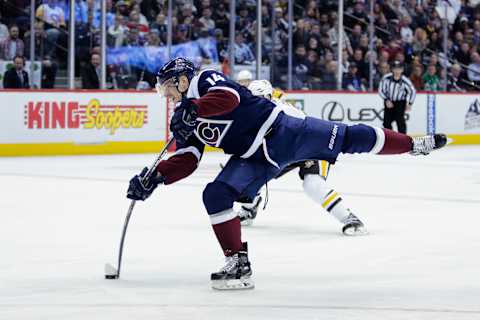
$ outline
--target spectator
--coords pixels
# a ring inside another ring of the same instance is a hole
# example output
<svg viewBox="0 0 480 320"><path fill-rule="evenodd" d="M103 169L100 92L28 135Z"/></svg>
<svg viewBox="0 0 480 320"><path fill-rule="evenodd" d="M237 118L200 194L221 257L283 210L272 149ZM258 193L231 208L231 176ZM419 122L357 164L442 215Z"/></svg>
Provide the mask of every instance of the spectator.
<svg viewBox="0 0 480 320"><path fill-rule="evenodd" d="M30 88L29 82L29 78L28 73L24 71L25 61L22 56L16 56L13 60L14 66L5 72L3 82L3 87L7 89L26 89Z"/></svg>
<svg viewBox="0 0 480 320"><path fill-rule="evenodd" d="M344 77L342 86L344 90L353 91L366 91L366 90L358 74L358 70L357 66L355 62L351 62L349 65L347 75Z"/></svg>
<svg viewBox="0 0 480 320"><path fill-rule="evenodd" d="M451 71L449 75L448 74L448 79L447 90L451 92L466 92L464 85L466 80L462 79L461 72L462 70L460 65L456 64L455 64L451 67L450 71Z"/></svg>
<svg viewBox="0 0 480 320"><path fill-rule="evenodd" d="M6 40L9 35L9 31L7 26L3 23L2 14L0 10L0 43L4 42Z"/></svg>
<svg viewBox="0 0 480 320"><path fill-rule="evenodd" d="M307 58L305 45L301 44L295 48L295 53L293 61L293 78L292 80L294 89L308 89L307 75L311 74L312 67L310 63Z"/></svg>
<svg viewBox="0 0 480 320"><path fill-rule="evenodd" d="M128 17L129 15L129 9L126 1L123 0L119 0L116 4L116 9L117 13L123 15L121 16Z"/></svg>
<svg viewBox="0 0 480 320"><path fill-rule="evenodd" d="M175 36L173 40L174 44L177 44L184 43L190 40L188 33L189 30L187 25L183 24L179 24L181 25L178 25Z"/></svg>
<svg viewBox="0 0 480 320"><path fill-rule="evenodd" d="M354 52L353 58L352 60L356 65L358 71L358 75L362 81L362 82L366 82L369 78L369 64L367 64L365 60L363 55L363 51L360 49L356 49Z"/></svg>
<svg viewBox="0 0 480 320"><path fill-rule="evenodd" d="M229 15L227 11L224 3L219 3L215 10L213 14L213 19L215 22L216 28L221 29L223 34L228 34L229 30Z"/></svg>
<svg viewBox="0 0 480 320"><path fill-rule="evenodd" d="M439 1L397 0L383 0L374 3L375 29L375 48L370 52L368 34L369 6L365 0L347 0L345 4L343 39L345 49L343 71L348 73L348 61L356 61L359 76L364 81L368 80L369 70L365 66L371 55L379 71L384 63L396 60L404 61L405 73L418 78L418 86L422 81L413 69L418 63L428 68L431 52L438 52L439 61L433 63L439 71L437 77L443 72L440 68L446 60L439 53L443 51L443 35L441 20L435 8ZM167 43L167 23L173 25L174 45L201 38L207 44L206 36L214 36L217 41L217 53L221 62L226 61L230 18L228 1L196 0L179 0L175 3L172 21L167 22L165 0L106 0L107 9L108 47L117 47L123 44L140 46L146 43L150 45ZM307 46L303 62L292 61L298 67L296 78L300 87L317 87L318 74L323 79L331 62L329 49L336 53L338 38L337 0L308 0L296 3L294 8L293 39L294 49L301 45ZM275 2L275 10L269 0L262 5L263 51L262 61L267 61L273 56L276 63L274 85L280 85L275 80L287 83L285 75L287 58L288 28L286 0ZM448 58L462 65L475 64L471 61L473 52L479 52L480 40L480 12L476 6L480 0L457 1L461 8L456 20L449 30ZM45 19L44 32L37 31L35 42L37 57L58 53L59 65L63 67L66 63L66 56L63 50L55 50L59 46L66 47L66 33L61 30L65 25L69 9L67 0L37 0L38 5L36 15L41 21ZM91 49L99 44L100 6L101 0L75 0L77 59L78 65L89 62ZM243 35L242 50L250 52L249 57L240 63L251 63L255 60L253 48L255 43L255 0L243 0L237 6L236 34ZM8 25L14 22L19 26L20 40L29 40L30 36L25 24L26 18L10 10L2 10L3 22ZM0 44L7 36L6 27L0 23ZM14 0L18 8L26 9L27 0ZM119 74L123 67L131 70L131 66L118 66ZM126 18L121 23L116 14ZM373 84L378 85L378 71ZM24 54L30 56L27 45ZM270 29L273 18L274 34ZM127 23L133 31L126 30ZM275 13L271 18L272 8ZM300 81L303 76L308 77Z"/></svg>
<svg viewBox="0 0 480 320"><path fill-rule="evenodd" d="M35 47L35 57L40 57L38 58L43 59L44 55L44 44L46 40L46 34L44 30L44 23L40 21L37 21L34 26L35 30L35 41L34 39ZM25 57L30 58L30 31L27 31L24 36L25 42L28 46L25 46Z"/></svg>
<svg viewBox="0 0 480 320"><path fill-rule="evenodd" d="M412 45L413 52L416 54L420 54L422 52L427 48L428 42L428 35L425 30L424 30L420 28L415 29L415 33Z"/></svg>
<svg viewBox="0 0 480 320"><path fill-rule="evenodd" d="M100 75L101 69L100 71L101 58L99 54L93 53L91 56L91 60L89 64L88 64L81 70L82 88L85 89L100 89Z"/></svg>
<svg viewBox="0 0 480 320"><path fill-rule="evenodd" d="M460 63L464 65L469 65L471 61L470 58L470 45L467 43L469 42L463 42L460 46L459 50L455 53L455 59Z"/></svg>
<svg viewBox="0 0 480 320"><path fill-rule="evenodd" d="M24 42L19 37L19 27L13 24L10 28L10 33L6 40L1 43L1 53L0 58L7 60L13 60L17 56L24 56Z"/></svg>
<svg viewBox="0 0 480 320"><path fill-rule="evenodd" d="M359 44L357 48L358 49L362 50L363 56L366 56L369 51L369 38L366 34L362 34L360 38Z"/></svg>
<svg viewBox="0 0 480 320"><path fill-rule="evenodd" d="M58 5L57 0L46 0L46 3L42 4L37 8L36 13L36 17L45 23L46 37L45 50L45 54L54 57L56 49L58 39L60 35L60 28L65 28L65 14L63 9Z"/></svg>
<svg viewBox="0 0 480 320"><path fill-rule="evenodd" d="M144 0L142 1L138 1L136 2L140 4L141 9L141 13L146 17L148 21L152 21L162 12L164 3L163 1L151 0Z"/></svg>
<svg viewBox="0 0 480 320"><path fill-rule="evenodd" d="M323 73L327 71L328 65L330 62L334 60L334 56L332 51L330 49L326 49L324 54L320 62L321 73Z"/></svg>
<svg viewBox="0 0 480 320"><path fill-rule="evenodd" d="M387 46L386 50L389 54L390 59L395 60L396 55L403 52L403 49L401 45L401 41L400 41L397 39L393 38L389 40L388 47Z"/></svg>
<svg viewBox="0 0 480 320"><path fill-rule="evenodd" d="M149 25L148 21L141 11L140 5L137 3L138 4L134 4L132 8L132 12L135 12L138 16L138 24L147 28L147 30Z"/></svg>
<svg viewBox="0 0 480 320"><path fill-rule="evenodd" d="M149 31L149 27L148 23L145 19L145 17L140 15L140 13L135 10L132 10L129 16L129 20L127 24L127 25L130 29L134 28L138 30L142 36L148 33Z"/></svg>
<svg viewBox="0 0 480 320"><path fill-rule="evenodd" d="M479 86L480 84L480 55L478 52L474 52L471 56L472 63L468 65L468 72L467 72L469 80L475 83L475 85Z"/></svg>
<svg viewBox="0 0 480 320"><path fill-rule="evenodd" d="M54 88L55 81L57 72L57 64L51 60L49 56L45 56L45 57L42 62L42 71L41 88L44 89L49 89Z"/></svg>
<svg viewBox="0 0 480 320"><path fill-rule="evenodd" d="M138 47L143 46L144 42L144 39L140 34L139 30L136 28L132 28L128 30L127 37L125 40L123 45L125 46Z"/></svg>
<svg viewBox="0 0 480 320"><path fill-rule="evenodd" d="M424 89L423 74L423 68L421 64L415 64L413 68L412 74L410 77L410 79L413 85L417 91L423 90Z"/></svg>
<svg viewBox="0 0 480 320"><path fill-rule="evenodd" d="M311 50L309 50L307 55L307 59L311 67L311 68L308 75L309 77L309 81L312 85L312 89L321 89L319 83L321 79L321 74L320 65L318 57L318 55L315 51Z"/></svg>
<svg viewBox="0 0 480 320"><path fill-rule="evenodd" d="M215 28L216 27L215 22L212 18L212 12L210 8L209 7L205 7L202 12L202 16L199 20L199 21L203 26L203 27L208 29L209 32L213 32L213 31Z"/></svg>
<svg viewBox="0 0 480 320"><path fill-rule="evenodd" d="M326 70L322 75L322 89L327 90L335 90L337 87L337 62L332 60L326 66Z"/></svg>
<svg viewBox="0 0 480 320"><path fill-rule="evenodd" d="M124 20L125 18L121 15L116 15L114 24L109 27L108 30L108 42L110 47L117 48L121 46L124 42L128 29L124 24Z"/></svg>
<svg viewBox="0 0 480 320"><path fill-rule="evenodd" d="M359 24L355 24L350 36L350 39L352 47L354 50L359 46L361 35L362 37L362 28Z"/></svg>
<svg viewBox="0 0 480 320"><path fill-rule="evenodd" d="M294 30L293 39L294 44L305 43L306 43L308 38L309 32L306 27L306 25L307 25L303 19L301 19L297 21L296 29ZM278 15L284 14L281 8L276 8L276 14L278 11ZM328 42L330 42L330 39L328 39ZM279 18L282 19L284 18Z"/></svg>
<svg viewBox="0 0 480 320"><path fill-rule="evenodd" d="M424 83L424 89L428 91L439 91L440 89L440 79L438 75L437 74L437 68L435 64L431 64L427 66L427 71L422 78L422 79Z"/></svg>
<svg viewBox="0 0 480 320"><path fill-rule="evenodd" d="M411 44L413 41L413 32L410 26L411 26L412 22L411 18L409 16L405 16L401 19L400 26L400 32L401 38L403 43Z"/></svg>
<svg viewBox="0 0 480 320"><path fill-rule="evenodd" d="M145 44L145 46L158 47L162 45L158 30L151 30L148 34L146 38L147 40Z"/></svg>
<svg viewBox="0 0 480 320"><path fill-rule="evenodd" d="M251 49L245 42L244 36L240 33L238 33L235 37L235 42L234 46L235 54L235 62L239 64L251 64L255 61L255 57Z"/></svg>
<svg viewBox="0 0 480 320"><path fill-rule="evenodd" d="M351 16L346 16L348 17L345 21L345 26L350 27L348 28L353 28L355 23L360 23L363 25L367 25L368 23L368 18L365 9L364 1L362 0L355 0Z"/></svg>
<svg viewBox="0 0 480 320"><path fill-rule="evenodd" d="M374 89L378 89L379 84L381 80L386 74L390 73L390 66L387 62L383 62L378 65L378 69L374 77Z"/></svg>
<svg viewBox="0 0 480 320"><path fill-rule="evenodd" d="M336 49L338 45L338 21L335 21L335 26L331 28L328 32L329 37L332 48ZM343 47L347 50L349 54L353 53L352 47L348 36L345 31L344 29L343 32Z"/></svg>
<svg viewBox="0 0 480 320"><path fill-rule="evenodd" d="M312 36L308 39L307 48L308 52L309 51L311 50L317 53L319 52L319 48L318 39L316 37Z"/></svg>
<svg viewBox="0 0 480 320"><path fill-rule="evenodd" d="M159 36L162 42L165 43L167 42L167 28L166 17L163 13L159 13L156 17L155 22L150 25L150 30L158 30L159 34Z"/></svg>
<svg viewBox="0 0 480 320"><path fill-rule="evenodd" d="M476 46L480 45L480 18L479 20L475 20L474 24L473 37L472 42L473 40L473 45Z"/></svg>

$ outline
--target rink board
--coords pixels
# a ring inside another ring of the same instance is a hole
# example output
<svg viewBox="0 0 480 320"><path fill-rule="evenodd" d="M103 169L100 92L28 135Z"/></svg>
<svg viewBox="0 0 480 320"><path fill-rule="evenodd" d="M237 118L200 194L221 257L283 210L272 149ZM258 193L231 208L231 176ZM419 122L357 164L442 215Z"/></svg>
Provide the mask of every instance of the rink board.
<svg viewBox="0 0 480 320"><path fill-rule="evenodd" d="M0 156L59 155L157 152L162 147L165 139L167 126L167 101L152 92L122 91L34 91L0 91L2 114L0 118ZM411 112L406 115L408 132L413 135L420 135L429 132L444 132L452 136L457 144L480 144L480 104L478 95L462 94L418 94ZM288 94L288 100L309 115L328 120L352 124L363 123L381 127L383 116L383 102L377 94L365 94L342 92L294 91Z"/></svg>

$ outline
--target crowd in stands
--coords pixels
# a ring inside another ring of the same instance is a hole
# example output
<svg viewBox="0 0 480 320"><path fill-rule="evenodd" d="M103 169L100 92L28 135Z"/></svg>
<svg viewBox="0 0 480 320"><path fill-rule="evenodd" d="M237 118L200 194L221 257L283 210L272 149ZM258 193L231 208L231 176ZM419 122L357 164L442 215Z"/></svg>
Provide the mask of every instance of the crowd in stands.
<svg viewBox="0 0 480 320"><path fill-rule="evenodd" d="M446 82L448 91L462 92L480 90L480 0L452 0L454 15L448 27L447 55L445 56L442 12L436 0L376 0L374 6L374 27L373 50L369 50L370 0L345 0L342 62L343 90L368 91L371 76L374 90L383 76L390 72L390 63L400 60L405 66L405 72L418 90L443 90ZM126 47L160 47L166 45L168 25L172 26L174 45L185 43L208 37L215 39L219 63L228 63L228 40L230 20L229 0L174 0L172 22L168 21L167 0L106 0L107 45L111 49ZM293 88L334 90L337 86L338 44L338 0L295 0L294 5L293 44ZM42 62L42 87L54 87L57 68L65 68L67 63L69 0L39 0L35 9L35 57ZM99 87L100 35L100 0L75 0L76 75L81 76L83 89ZM288 0L262 0L262 63L270 65L273 85L285 88L287 84L288 44ZM0 0L0 59L14 63L15 57L30 57L30 0ZM234 56L236 64L254 64L256 60L256 0L237 0L235 25ZM155 80L154 73L138 66L109 64L107 82L111 88L151 88ZM373 60L373 72L370 72L370 59ZM207 64L212 62L206 57L202 63Z"/></svg>

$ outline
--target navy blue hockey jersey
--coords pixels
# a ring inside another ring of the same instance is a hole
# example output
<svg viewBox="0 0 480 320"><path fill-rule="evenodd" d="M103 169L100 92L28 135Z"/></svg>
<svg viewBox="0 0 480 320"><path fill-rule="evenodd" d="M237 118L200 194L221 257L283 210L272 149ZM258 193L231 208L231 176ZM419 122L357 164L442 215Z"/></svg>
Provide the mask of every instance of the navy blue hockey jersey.
<svg viewBox="0 0 480 320"><path fill-rule="evenodd" d="M231 112L217 116L213 116L204 118L199 117L196 125L195 134L196 139L189 139L188 145L182 146L178 146L177 149L186 149L193 146L198 149L199 142L206 145L223 149L225 153L240 156L246 159L253 154L261 144L266 133L277 117L281 110L277 105L266 99L255 96L246 88L229 79L221 73L213 70L203 70L192 79L187 95L188 98L199 98L214 90L223 90L234 94L239 100L239 104ZM198 152L204 151L202 147Z"/></svg>

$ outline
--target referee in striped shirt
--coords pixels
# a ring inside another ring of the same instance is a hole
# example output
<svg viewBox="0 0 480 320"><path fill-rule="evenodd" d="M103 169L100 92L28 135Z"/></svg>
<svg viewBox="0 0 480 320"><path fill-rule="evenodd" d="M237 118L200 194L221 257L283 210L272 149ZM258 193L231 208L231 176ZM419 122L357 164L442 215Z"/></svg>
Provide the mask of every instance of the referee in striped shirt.
<svg viewBox="0 0 480 320"><path fill-rule="evenodd" d="M404 68L402 63L398 61L395 61L392 66L392 73L386 74L382 79L379 85L379 94L384 101L384 115L383 126L388 129L392 129L392 122L395 121L399 132L402 133L406 133L405 111L410 111L416 96L416 91L410 80L403 74Z"/></svg>

